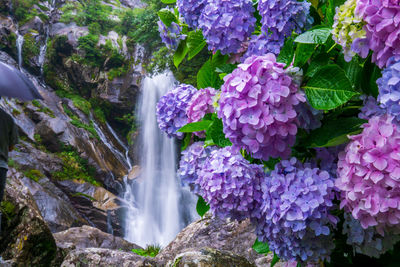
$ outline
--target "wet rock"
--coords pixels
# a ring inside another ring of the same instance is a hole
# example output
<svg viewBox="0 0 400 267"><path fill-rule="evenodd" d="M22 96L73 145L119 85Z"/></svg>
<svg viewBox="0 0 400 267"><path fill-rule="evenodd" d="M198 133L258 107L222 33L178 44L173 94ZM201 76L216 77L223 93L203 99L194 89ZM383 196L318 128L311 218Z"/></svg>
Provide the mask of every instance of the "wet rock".
<svg viewBox="0 0 400 267"><path fill-rule="evenodd" d="M37 16L36 16L22 26L19 30L22 35L32 32L32 30L36 32L41 35L44 35L45 33L45 25L43 21Z"/></svg>
<svg viewBox="0 0 400 267"><path fill-rule="evenodd" d="M17 56L17 51L15 43L16 41L16 36L14 32L16 31L17 27L17 26L12 19L12 18L0 15L0 49L1 49L9 53L14 57L16 58ZM3 4L1 0L0 2L0 6Z"/></svg>
<svg viewBox="0 0 400 267"><path fill-rule="evenodd" d="M56 254L57 249L55 241L50 230L43 219L37 206L33 198L28 189L19 182L20 176L14 171L9 173L8 185L7 183L5 198L1 206L2 214L2 231L0 234L0 255L5 260L10 260L16 266L50 266Z"/></svg>
<svg viewBox="0 0 400 267"><path fill-rule="evenodd" d="M248 219L241 222L225 220L223 220L206 215L205 218L191 224L184 229L177 235L176 239L169 244L166 248L164 248L156 258L161 262L165 262L173 260L176 256L176 255L188 250L197 250L204 247L214 248L213 249L229 251L238 255L246 258L250 263L254 263L257 259L264 256L258 254L252 249L256 236L254 232L254 228Z"/></svg>
<svg viewBox="0 0 400 267"><path fill-rule="evenodd" d="M88 27L83 27L77 26L74 22L67 25L63 23L55 23L52 28L52 29L49 33L51 37L65 35L63 36L67 36L68 43L74 47L78 47L78 39L83 36L84 36L90 33L89 32Z"/></svg>
<svg viewBox="0 0 400 267"><path fill-rule="evenodd" d="M122 266L127 267L160 267L163 266L158 264L154 260L143 257L135 254L131 252L124 252L116 250L105 249L99 248L89 248L85 249L79 249L71 251L65 258L61 266L62 267L118 267Z"/></svg>
<svg viewBox="0 0 400 267"><path fill-rule="evenodd" d="M223 251L217 250L210 248L204 248L197 250L193 250L187 251L177 255L172 261L168 262L166 266L183 267L239 267L255 267L255 265L250 263L245 257L239 256L227 251Z"/></svg>
<svg viewBox="0 0 400 267"><path fill-rule="evenodd" d="M110 234L100 231L99 229L88 226L81 227L71 228L65 231L53 234L55 239L58 247L71 250L75 249L94 248L102 248L129 251L129 252L133 249L141 249L138 245L130 243L122 238L114 236Z"/></svg>

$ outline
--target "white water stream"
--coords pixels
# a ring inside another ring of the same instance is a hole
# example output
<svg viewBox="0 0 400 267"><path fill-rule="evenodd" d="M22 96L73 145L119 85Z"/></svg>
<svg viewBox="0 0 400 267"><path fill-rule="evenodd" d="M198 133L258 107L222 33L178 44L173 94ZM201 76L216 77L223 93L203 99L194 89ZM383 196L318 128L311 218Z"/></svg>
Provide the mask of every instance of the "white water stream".
<svg viewBox="0 0 400 267"><path fill-rule="evenodd" d="M126 191L123 198L131 205L126 218L126 239L141 246L152 245L158 245L165 246L174 239L178 232L195 218L194 197L189 192L182 188L176 173L176 146L174 140L169 138L159 130L156 118L156 105L160 97L174 86L175 81L172 74L160 74L152 78L145 78L140 99L137 117L140 127L138 150L140 161L140 175L137 181L130 181L125 177Z"/></svg>
<svg viewBox="0 0 400 267"><path fill-rule="evenodd" d="M22 66L22 48L24 40L24 36L19 34L18 30L16 33L17 37L16 43L17 47L18 57L18 63L20 70Z"/></svg>

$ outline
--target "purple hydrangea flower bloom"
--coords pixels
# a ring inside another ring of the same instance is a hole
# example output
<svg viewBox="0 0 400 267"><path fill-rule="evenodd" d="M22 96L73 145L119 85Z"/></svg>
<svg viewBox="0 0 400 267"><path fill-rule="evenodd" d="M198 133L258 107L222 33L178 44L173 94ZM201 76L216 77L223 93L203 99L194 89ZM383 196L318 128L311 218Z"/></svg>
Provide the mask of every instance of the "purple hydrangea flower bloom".
<svg viewBox="0 0 400 267"><path fill-rule="evenodd" d="M198 27L198 20L202 11L204 7L207 2L207 0L177 0L176 2L178 9L179 12L183 17L185 21L188 26L194 29Z"/></svg>
<svg viewBox="0 0 400 267"><path fill-rule="evenodd" d="M262 42L269 42L264 51L273 53L277 55L284 43L285 38L292 35L292 32L301 33L301 30L311 24L312 20L308 13L311 5L308 1L299 2L295 0L260 0L258 3L258 9L261 16L262 32L263 37L258 38ZM260 43L257 47L261 47ZM259 53L255 54L259 56ZM257 51L261 51L261 49Z"/></svg>
<svg viewBox="0 0 400 267"><path fill-rule="evenodd" d="M158 28L162 41L166 46L168 49L175 50L177 49L180 40L184 40L186 37L186 35L182 34L182 28L177 23L173 22L172 22L170 26L168 28L160 19L158 22Z"/></svg>
<svg viewBox="0 0 400 267"><path fill-rule="evenodd" d="M185 150L180 154L182 154L180 162L180 166L178 170L178 175L183 183L189 186L192 192L198 194L199 192L199 186L197 182L198 177L198 173L207 157L209 156L212 151L216 149L214 146L204 147L204 142L196 142L191 145Z"/></svg>
<svg viewBox="0 0 400 267"><path fill-rule="evenodd" d="M234 152L231 147L226 147L212 152L206 160L198 173L198 183L200 186L200 194L210 206L210 209L214 215L223 218L229 217L234 219L241 220L249 217L256 218L260 218L260 207L262 198L261 185L265 177L262 165L251 164L239 153Z"/></svg>
<svg viewBox="0 0 400 267"><path fill-rule="evenodd" d="M186 113L187 108L188 104L192 97L197 91L197 89L190 85L182 84L169 91L161 98L157 104L157 119L159 127L162 131L166 132L169 137L176 137L180 139L183 138L184 134L176 131L187 124L188 119Z"/></svg>
<svg viewBox="0 0 400 267"><path fill-rule="evenodd" d="M246 41L251 35L254 30L256 20L253 15L254 9L252 0L237 0L233 1L221 0L209 0L203 10L199 19L199 28L202 29L203 34L208 44L209 50L215 51L220 50L222 54L231 54L238 53L241 49L242 42Z"/></svg>
<svg viewBox="0 0 400 267"><path fill-rule="evenodd" d="M395 228L400 229L400 130L393 122L393 118L389 115L378 116L372 117L367 123L362 126L363 130L361 134L350 136L351 141L346 147L345 151L339 154L338 169L338 178L335 185L341 190L341 208L345 208L346 211L351 212L353 217L360 221L362 227L365 229L372 226L376 228L379 234L384 235L385 230L389 228Z"/></svg>
<svg viewBox="0 0 400 267"><path fill-rule="evenodd" d="M384 69L382 73L382 77L377 80L377 82L379 89L379 93L378 100L381 104L381 107L386 110L390 114L395 117L396 121L400 121L400 60L396 61L391 61L386 69Z"/></svg>
<svg viewBox="0 0 400 267"><path fill-rule="evenodd" d="M265 54L272 53L276 55L276 56L279 55L281 49L284 44L284 38L280 35L275 32L277 31L272 31L267 35L268 34L253 35L250 40L248 46L248 48L246 52L242 58L243 61L248 57L255 55L258 56L267 55Z"/></svg>
<svg viewBox="0 0 400 267"><path fill-rule="evenodd" d="M272 53L265 56L254 56L250 57L242 64L230 74L224 77L225 82L221 90L221 96L219 100L219 105L218 116L222 118L225 136L233 143L234 148L238 150L242 148L246 149L254 158L267 160L271 157L289 157L291 152L290 146L294 144L297 131L297 113L294 107L305 100L304 94L298 90L298 86L285 72L283 68L284 64L276 62L276 58Z"/></svg>
<svg viewBox="0 0 400 267"><path fill-rule="evenodd" d="M400 60L400 10L399 6L400 4L398 0L358 0L355 12L356 15L362 17L367 24L364 27L367 33L366 39L369 41L369 48L373 51L372 60L381 68L387 67L390 58L393 57L397 60Z"/></svg>
<svg viewBox="0 0 400 267"><path fill-rule="evenodd" d="M334 179L330 176L328 172L302 164L295 158L288 160L284 160L277 164L275 168L265 180L265 182L262 186L263 196L263 203L261 207L262 216L257 222L257 235L260 240L269 244L270 250L277 254L282 260L294 260L303 262L308 261L316 261L327 259L334 247L332 236L332 228L337 224L337 218L329 213L334 207L333 200L335 196L334 185Z"/></svg>
<svg viewBox="0 0 400 267"><path fill-rule="evenodd" d="M379 106L379 104L375 98L371 96L366 96L364 95L360 97L363 101L363 106L361 109L361 111L358 116L361 119L369 120L371 118L375 116L379 116L384 114L385 112L383 108Z"/></svg>
<svg viewBox="0 0 400 267"><path fill-rule="evenodd" d="M392 249L393 249L394 244L400 241L400 236L397 234L390 233L385 233L385 236L381 236L374 228L375 227L370 227L366 229L363 229L359 221L354 219L350 213L344 213L345 220L343 226L343 234L347 235L347 244L352 246L355 252L366 255L372 257L379 258L379 256Z"/></svg>
<svg viewBox="0 0 400 267"><path fill-rule="evenodd" d="M322 170L328 171L330 173L331 177L336 178L337 176L337 170L338 154L344 150L345 146L343 143L342 145L331 147L315 148L316 154L315 158L316 164L312 166L318 166Z"/></svg>

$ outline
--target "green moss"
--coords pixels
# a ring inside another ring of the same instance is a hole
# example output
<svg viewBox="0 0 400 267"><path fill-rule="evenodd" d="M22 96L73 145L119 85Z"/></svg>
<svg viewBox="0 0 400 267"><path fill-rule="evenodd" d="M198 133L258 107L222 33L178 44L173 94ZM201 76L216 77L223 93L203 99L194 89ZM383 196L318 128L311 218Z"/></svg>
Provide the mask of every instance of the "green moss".
<svg viewBox="0 0 400 267"><path fill-rule="evenodd" d="M149 245L144 249L132 249L132 252L138 255L146 257L153 257L157 256L159 252L161 249L161 247L157 245Z"/></svg>
<svg viewBox="0 0 400 267"><path fill-rule="evenodd" d="M11 168L16 168L17 166L17 164L13 159L9 158L8 162L8 166Z"/></svg>
<svg viewBox="0 0 400 267"><path fill-rule="evenodd" d="M35 99L34 101L33 99L31 103L33 103L31 104L38 108L40 108L42 106L40 102L39 101Z"/></svg>
<svg viewBox="0 0 400 267"><path fill-rule="evenodd" d="M42 143L42 139L40 135L38 134L34 134L34 140L38 143Z"/></svg>
<svg viewBox="0 0 400 267"><path fill-rule="evenodd" d="M45 175L38 170L34 169L31 170L27 171L26 170L23 174L28 178L36 182L40 182L38 181L45 177Z"/></svg>
<svg viewBox="0 0 400 267"><path fill-rule="evenodd" d="M8 201L2 201L0 204L0 209L3 215L4 216L5 216L8 221L12 220L12 218L14 218L16 214L16 208L14 204L12 202Z"/></svg>
<svg viewBox="0 0 400 267"><path fill-rule="evenodd" d="M89 132L90 137L93 138L100 140L100 138L94 127L93 122L91 122L89 126L88 124L82 122L68 107L67 105L63 104L63 107L64 111L71 119L70 123L76 127L84 129Z"/></svg>
<svg viewBox="0 0 400 267"><path fill-rule="evenodd" d="M12 112L13 116L17 116L21 114L21 112L19 110L15 109L13 109Z"/></svg>
<svg viewBox="0 0 400 267"><path fill-rule="evenodd" d="M35 39L31 33L28 33L24 35L24 40L22 48L22 52L24 63L24 64L29 65L29 60L34 57L38 56L40 53L40 48L37 43Z"/></svg>
<svg viewBox="0 0 400 267"><path fill-rule="evenodd" d="M14 15L18 21L20 26L31 20L31 19L39 14L38 10L32 7L40 2L37 0L12 0L13 5Z"/></svg>
<svg viewBox="0 0 400 267"><path fill-rule="evenodd" d="M80 196L82 196L86 198L87 198L93 202L96 202L97 200L91 196L80 192L78 192L71 195L75 197Z"/></svg>
<svg viewBox="0 0 400 267"><path fill-rule="evenodd" d="M95 170L88 165L88 161L80 157L76 151L70 148L69 151L65 151L57 154L63 161L63 170L58 172L53 173L53 177L58 180L76 180L82 182L87 182L92 184L96 186L102 186L94 177Z"/></svg>

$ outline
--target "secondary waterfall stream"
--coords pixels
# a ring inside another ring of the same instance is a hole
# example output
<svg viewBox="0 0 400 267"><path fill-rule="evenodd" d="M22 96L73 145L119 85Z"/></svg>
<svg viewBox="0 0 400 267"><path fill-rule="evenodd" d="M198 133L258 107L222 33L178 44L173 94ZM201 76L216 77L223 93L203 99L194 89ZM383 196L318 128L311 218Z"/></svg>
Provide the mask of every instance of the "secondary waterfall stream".
<svg viewBox="0 0 400 267"><path fill-rule="evenodd" d="M175 82L174 77L170 73L158 75L152 78L145 78L139 103L137 116L140 129L137 153L140 159L140 175L136 182L125 179L126 190L124 198L132 206L126 217L126 239L141 246L152 245L158 245L165 246L172 241L178 232L195 218L195 199L192 194L182 187L176 173L176 143L159 130L156 118L156 105L160 97L173 87Z"/></svg>

